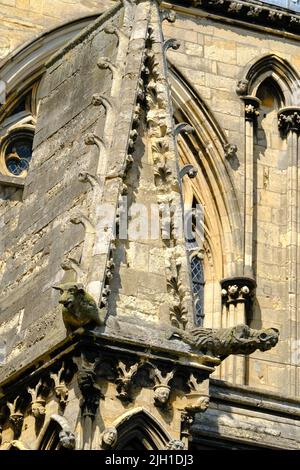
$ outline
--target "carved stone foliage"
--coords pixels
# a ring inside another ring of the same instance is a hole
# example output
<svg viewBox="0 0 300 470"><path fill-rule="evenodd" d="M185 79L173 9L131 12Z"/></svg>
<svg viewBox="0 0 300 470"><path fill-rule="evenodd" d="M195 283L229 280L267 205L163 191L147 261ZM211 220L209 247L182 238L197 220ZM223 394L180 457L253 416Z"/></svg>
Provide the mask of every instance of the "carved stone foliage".
<svg viewBox="0 0 300 470"><path fill-rule="evenodd" d="M171 271L168 277L167 283L168 291L171 295L170 312L170 316L171 324L176 327L185 329L188 320L187 315L188 312L185 299L186 291L181 281L180 276L180 271L181 265L177 261L176 268Z"/></svg>
<svg viewBox="0 0 300 470"><path fill-rule="evenodd" d="M245 106L245 120L251 122L256 123L258 117L260 113L259 112L260 100L257 98L250 96L246 96L242 95L241 98L244 102Z"/></svg>
<svg viewBox="0 0 300 470"><path fill-rule="evenodd" d="M140 366L140 363L136 363L132 365L128 365L121 360L119 360L117 366L118 376L116 380L117 388L118 395L116 396L121 400L127 402L132 401L132 381Z"/></svg>
<svg viewBox="0 0 300 470"><path fill-rule="evenodd" d="M20 407L21 407L21 401L20 396L19 396L15 398L13 402L8 402L7 405L9 409L10 413L9 418L9 422L11 426L13 431L14 439L18 439L20 437L22 430L24 419L24 414Z"/></svg>
<svg viewBox="0 0 300 470"><path fill-rule="evenodd" d="M91 295L86 292L82 284L71 283L61 284L62 285L53 286L53 288L59 291L61 295L59 302L63 306L62 309L63 320L68 333L81 327L85 327L89 325L96 326L100 326L104 324L104 322L99 309L95 301Z"/></svg>
<svg viewBox="0 0 300 470"><path fill-rule="evenodd" d="M31 397L32 400L31 405L31 410L32 414L36 420L36 421L40 421L44 419L46 412L46 407L45 409L46 402L45 398L49 390L48 386L45 382L44 384L41 378L35 387L28 386L27 390Z"/></svg>
<svg viewBox="0 0 300 470"><path fill-rule="evenodd" d="M286 137L289 132L294 132L298 134L300 134L300 108L296 107L288 107L280 110L278 114L278 127L280 132L283 137Z"/></svg>
<svg viewBox="0 0 300 470"><path fill-rule="evenodd" d="M236 278L225 279L221 282L222 290L221 289L222 301L223 303L228 305L231 304L243 303L252 301L255 291L256 286L256 282L252 278L242 277L234 277Z"/></svg>
<svg viewBox="0 0 300 470"><path fill-rule="evenodd" d="M177 330L173 333L172 337L178 337L191 346L196 351L208 356L224 359L228 356L234 354L243 354L248 355L257 350L264 351L271 349L278 343L279 337L279 330L272 328L258 330L252 329L246 325L241 324L230 328L215 330L201 327L193 329L189 331Z"/></svg>
<svg viewBox="0 0 300 470"><path fill-rule="evenodd" d="M64 362L58 371L58 372L54 373L50 373L50 376L54 382L54 386L55 394L58 400L59 405L62 410L64 409L67 403L68 399L69 392L66 383L65 375L66 367L65 363Z"/></svg>

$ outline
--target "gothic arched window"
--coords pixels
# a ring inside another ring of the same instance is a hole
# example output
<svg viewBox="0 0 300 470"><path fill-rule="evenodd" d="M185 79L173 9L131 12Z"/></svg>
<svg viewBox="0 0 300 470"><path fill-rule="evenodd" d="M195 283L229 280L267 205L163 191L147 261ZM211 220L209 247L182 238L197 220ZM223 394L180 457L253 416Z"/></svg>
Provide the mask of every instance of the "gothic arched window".
<svg viewBox="0 0 300 470"><path fill-rule="evenodd" d="M202 326L204 319L204 287L205 283L204 276L203 262L197 253L196 255L192 256L191 261L191 268L192 284L194 297L195 313L195 317L194 321L197 326Z"/></svg>
<svg viewBox="0 0 300 470"><path fill-rule="evenodd" d="M36 121L38 97L38 82L28 89L18 98L8 97L0 116L1 121L0 126L0 171L2 175L24 178L27 175L32 155L32 148Z"/></svg>

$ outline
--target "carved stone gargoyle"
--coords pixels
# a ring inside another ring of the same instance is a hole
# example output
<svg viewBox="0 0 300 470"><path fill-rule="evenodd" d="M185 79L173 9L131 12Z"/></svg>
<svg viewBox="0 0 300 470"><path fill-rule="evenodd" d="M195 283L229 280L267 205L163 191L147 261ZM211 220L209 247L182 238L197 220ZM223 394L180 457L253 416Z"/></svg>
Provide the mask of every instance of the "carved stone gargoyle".
<svg viewBox="0 0 300 470"><path fill-rule="evenodd" d="M100 326L104 324L104 319L101 315L101 312L92 296L86 292L82 284L70 283L65 283L57 286L53 286L53 288L60 291L61 295L59 303L63 305L62 312L64 323L68 333L72 332L80 327L84 327L88 325L95 326Z"/></svg>
<svg viewBox="0 0 300 470"><path fill-rule="evenodd" d="M240 324L231 328L214 330L200 327L185 331L178 329L174 330L170 338L179 338L191 346L195 350L202 353L207 356L216 357L222 360L228 356L234 354L243 354L248 355L257 350L264 351L269 350L277 344L279 339L279 331L274 328L255 330L244 324Z"/></svg>

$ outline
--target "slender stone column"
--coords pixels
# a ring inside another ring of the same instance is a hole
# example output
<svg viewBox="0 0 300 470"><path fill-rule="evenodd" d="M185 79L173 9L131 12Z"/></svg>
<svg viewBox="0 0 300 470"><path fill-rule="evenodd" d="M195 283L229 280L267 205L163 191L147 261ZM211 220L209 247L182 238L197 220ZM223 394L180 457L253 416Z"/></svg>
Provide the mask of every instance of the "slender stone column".
<svg viewBox="0 0 300 470"><path fill-rule="evenodd" d="M244 181L244 275L247 276L253 277L253 227L254 219L253 221L254 205L254 130L259 113L258 109L260 105L260 99L250 96L243 96L240 98L244 101L245 107L245 168L244 172L245 176Z"/></svg>
<svg viewBox="0 0 300 470"><path fill-rule="evenodd" d="M253 278L243 277L235 277L221 280L222 292L223 313L222 322L222 328L228 328L240 324L248 324L249 312L251 312L256 283ZM242 385L246 383L246 359L242 356L229 356L221 366L221 375L223 379L237 385Z"/></svg>
<svg viewBox="0 0 300 470"><path fill-rule="evenodd" d="M288 280L288 315L290 327L289 335L290 341L291 379L290 377L290 394L298 396L299 392L299 381L297 364L299 356L299 335L298 326L299 322L298 307L298 296L297 275L299 271L298 255L298 242L299 224L300 220L298 215L299 205L299 180L300 176L299 167L299 153L298 149L299 145L300 123L300 107L287 107L281 109L278 114L278 124L282 137L287 139L288 164L287 179L287 202L288 206L287 221L287 254L288 270L287 274Z"/></svg>

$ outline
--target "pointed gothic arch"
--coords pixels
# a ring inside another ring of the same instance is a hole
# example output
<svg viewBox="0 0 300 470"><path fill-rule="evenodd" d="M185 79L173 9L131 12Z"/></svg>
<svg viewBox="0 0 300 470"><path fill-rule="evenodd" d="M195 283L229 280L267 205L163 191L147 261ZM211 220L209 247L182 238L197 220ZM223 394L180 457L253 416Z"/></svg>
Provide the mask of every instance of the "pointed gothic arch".
<svg viewBox="0 0 300 470"><path fill-rule="evenodd" d="M248 81L248 95L256 96L259 86L268 78L273 80L277 84L277 88L280 92L281 96L282 107L285 106L299 105L300 101L300 76L290 63L287 60L280 57L275 54L268 54L261 57L260 59L250 62L245 69L243 75L244 80Z"/></svg>
<svg viewBox="0 0 300 470"><path fill-rule="evenodd" d="M41 436L38 447L38 450L69 450L75 448L75 437L70 428L68 421L62 415L53 414L50 419L47 425L45 426L43 434ZM64 436L61 436L63 432Z"/></svg>
<svg viewBox="0 0 300 470"><path fill-rule="evenodd" d="M242 224L240 208L225 156L225 148L228 143L226 136L214 117L212 112L193 89L186 78L171 64L170 73L175 120L186 122L195 128L195 133L178 138L179 153L183 164L191 163L199 170L197 177L183 185L186 190L187 199L196 198L198 202L204 205L206 210L205 225L205 249L209 251L218 281L222 278L237 275L241 268L239 260L242 249L242 238L241 230ZM232 261L234 257L238 261Z"/></svg>
<svg viewBox="0 0 300 470"><path fill-rule="evenodd" d="M165 431L163 427L157 419L149 413L146 409L139 407L121 416L113 425L118 430L118 441L115 450L164 450L171 439L171 436Z"/></svg>

